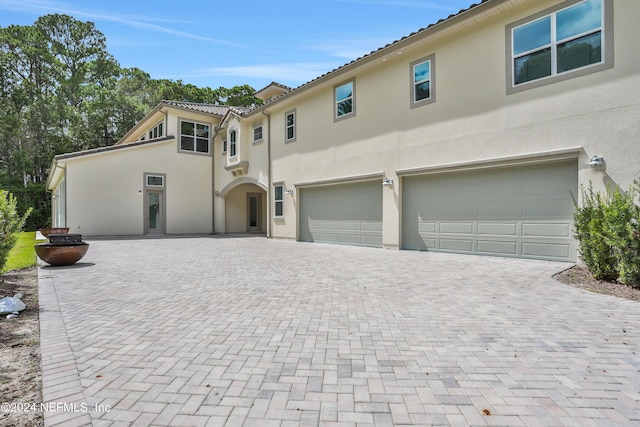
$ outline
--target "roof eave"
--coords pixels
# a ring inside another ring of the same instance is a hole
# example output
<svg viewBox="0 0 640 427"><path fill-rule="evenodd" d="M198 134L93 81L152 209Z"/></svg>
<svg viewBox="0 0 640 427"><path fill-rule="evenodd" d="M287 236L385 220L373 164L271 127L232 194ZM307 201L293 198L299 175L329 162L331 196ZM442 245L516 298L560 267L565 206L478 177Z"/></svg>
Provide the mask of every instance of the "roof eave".
<svg viewBox="0 0 640 427"><path fill-rule="evenodd" d="M484 0L480 3L471 5L468 9L459 12L458 14L452 15L413 33L352 61L320 76L263 105L245 114L245 116L250 116L267 110L277 104L279 104L299 94L323 84L335 78L351 72L356 69L387 56L396 51L401 50L422 40L455 25L484 13L503 3L509 2L513 0Z"/></svg>

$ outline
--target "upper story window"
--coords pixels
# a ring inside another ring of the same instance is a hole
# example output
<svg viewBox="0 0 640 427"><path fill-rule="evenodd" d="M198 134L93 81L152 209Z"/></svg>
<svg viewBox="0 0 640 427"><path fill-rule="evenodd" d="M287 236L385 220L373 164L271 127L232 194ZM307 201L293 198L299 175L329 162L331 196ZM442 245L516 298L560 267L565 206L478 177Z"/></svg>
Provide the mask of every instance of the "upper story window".
<svg viewBox="0 0 640 427"><path fill-rule="evenodd" d="M411 108L435 102L435 88L434 84L435 66L435 54L416 60L410 64L411 98Z"/></svg>
<svg viewBox="0 0 640 427"><path fill-rule="evenodd" d="M227 153L227 146L228 144L227 139L224 139L222 142L222 153L225 154Z"/></svg>
<svg viewBox="0 0 640 427"><path fill-rule="evenodd" d="M148 131L148 138L150 139L159 138L163 136L164 136L163 122L160 122Z"/></svg>
<svg viewBox="0 0 640 427"><path fill-rule="evenodd" d="M263 126L261 122L253 127L253 142L257 142L262 140L263 138Z"/></svg>
<svg viewBox="0 0 640 427"><path fill-rule="evenodd" d="M180 120L180 150L182 151L209 154L209 144L210 126L206 124L183 120Z"/></svg>
<svg viewBox="0 0 640 427"><path fill-rule="evenodd" d="M570 0L553 9L547 10L533 17L518 22L507 27L507 34L510 44L511 55L510 64L512 87L532 87L531 82L538 82L533 87L602 70L613 66L613 46L606 46L605 40L611 40L609 35L612 30L612 21L607 23L607 18L612 15L605 10L611 5L611 0L584 0L576 3L575 0Z"/></svg>
<svg viewBox="0 0 640 427"><path fill-rule="evenodd" d="M285 113L285 142L294 142L296 139L296 110L292 110Z"/></svg>
<svg viewBox="0 0 640 427"><path fill-rule="evenodd" d="M355 115L355 78L350 81L334 87L334 120L340 120Z"/></svg>
<svg viewBox="0 0 640 427"><path fill-rule="evenodd" d="M236 156L237 152L237 131L234 129L229 132L229 156L234 157L232 156Z"/></svg>

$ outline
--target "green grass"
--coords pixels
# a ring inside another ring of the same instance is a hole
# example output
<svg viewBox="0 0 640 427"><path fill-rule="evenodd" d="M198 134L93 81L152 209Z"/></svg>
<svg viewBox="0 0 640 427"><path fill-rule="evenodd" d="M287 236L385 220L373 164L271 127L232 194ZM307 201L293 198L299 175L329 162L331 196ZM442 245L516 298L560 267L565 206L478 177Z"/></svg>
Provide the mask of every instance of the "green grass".
<svg viewBox="0 0 640 427"><path fill-rule="evenodd" d="M34 246L37 242L35 237L36 235L35 231L31 232L24 232L20 233L17 242L9 254L6 265L0 273L3 273L8 271L22 269L30 267L36 264L36 256Z"/></svg>

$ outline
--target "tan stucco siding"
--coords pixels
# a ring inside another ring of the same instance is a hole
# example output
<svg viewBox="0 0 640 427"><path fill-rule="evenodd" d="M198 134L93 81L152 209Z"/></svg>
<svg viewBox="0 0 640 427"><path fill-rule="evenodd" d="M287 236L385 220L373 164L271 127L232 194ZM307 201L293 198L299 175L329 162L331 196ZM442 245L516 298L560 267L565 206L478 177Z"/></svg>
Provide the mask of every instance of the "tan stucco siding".
<svg viewBox="0 0 640 427"><path fill-rule="evenodd" d="M67 223L71 231L89 235L143 235L144 172L166 174L165 200L166 204L166 232L170 234L189 233L207 233L211 231L211 196L211 157L176 153L176 141L167 142L67 160Z"/></svg>
<svg viewBox="0 0 640 427"><path fill-rule="evenodd" d="M588 185L591 180L600 191L610 182L626 189L640 174L640 145L636 142L640 129L640 72L634 46L637 40L635 17L640 16L640 2L616 0L614 4L615 63L614 68L507 95L507 75L506 26L562 2L554 1L532 2L486 19L482 24L415 49L407 49L363 70L346 73L313 88L313 94L300 94L270 108L272 128L273 182L284 182L289 189L296 183L382 172L397 183L384 194L383 242L385 246L398 246L400 237L399 199L401 192L395 171L482 161L490 162L500 158L538 153L543 161L544 153L581 147L578 164L579 185ZM435 54L435 74L436 101L431 104L410 109L410 62ZM336 122L333 119L333 86L355 77L356 116ZM296 200L284 199L285 219L273 221L273 237L296 238ZM296 142L284 143L284 113L292 109L296 111L297 133ZM607 163L605 173L594 171L586 164L593 155L603 156Z"/></svg>
<svg viewBox="0 0 640 427"><path fill-rule="evenodd" d="M240 184L228 193L225 199L225 203L226 233L244 233L248 231L247 222L248 217L247 202L247 193L261 193L260 220L263 229L265 227L266 217L266 195L262 194L262 190L252 184Z"/></svg>

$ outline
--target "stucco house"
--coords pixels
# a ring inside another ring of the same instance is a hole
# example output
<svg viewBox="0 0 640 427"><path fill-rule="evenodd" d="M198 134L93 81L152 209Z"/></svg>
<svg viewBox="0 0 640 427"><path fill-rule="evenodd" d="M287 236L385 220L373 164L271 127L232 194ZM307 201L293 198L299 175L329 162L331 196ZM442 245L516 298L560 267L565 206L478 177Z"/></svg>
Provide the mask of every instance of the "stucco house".
<svg viewBox="0 0 640 427"><path fill-rule="evenodd" d="M591 182L597 191L612 185L625 189L640 176L640 56L637 49L640 2L624 0L485 0L293 89L274 83L258 92L266 104L249 109L166 101L160 104L114 146L55 157L48 182L53 198L53 223L87 235L121 235L258 232L274 238L408 249L575 261L578 253L572 230L573 201L580 198L579 188Z"/></svg>

